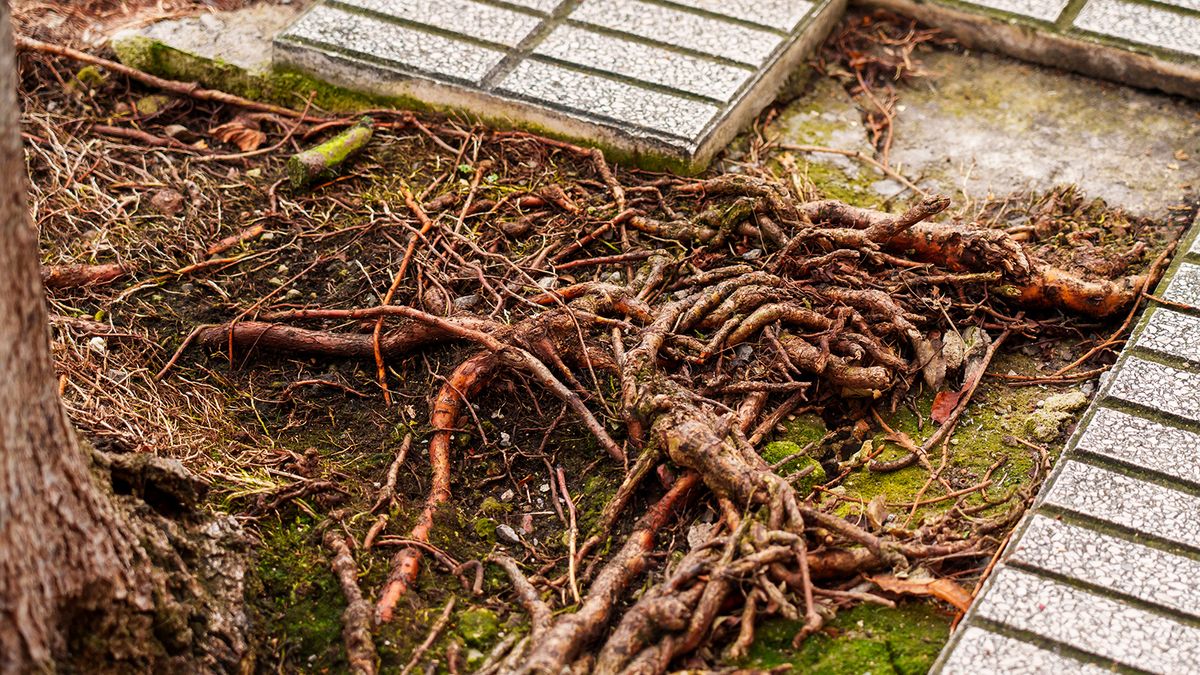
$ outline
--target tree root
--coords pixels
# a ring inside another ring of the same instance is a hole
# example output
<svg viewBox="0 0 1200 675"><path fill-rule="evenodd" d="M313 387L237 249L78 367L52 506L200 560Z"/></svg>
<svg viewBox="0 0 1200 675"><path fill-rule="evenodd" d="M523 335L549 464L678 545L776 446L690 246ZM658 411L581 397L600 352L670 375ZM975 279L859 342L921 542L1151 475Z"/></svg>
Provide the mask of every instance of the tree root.
<svg viewBox="0 0 1200 675"><path fill-rule="evenodd" d="M434 516L438 508L449 501L451 495L450 480L451 472L450 449L453 432L457 429L463 409L469 399L490 381L498 362L493 354L485 352L476 355L463 362L446 381L435 400L431 420L434 433L430 440L429 452L433 478L426 504L409 536L413 541L428 542ZM417 546L404 547L393 556L391 571L376 605L375 618L378 623L387 623L392 619L396 603L415 582L419 571L422 552Z"/></svg>
<svg viewBox="0 0 1200 675"><path fill-rule="evenodd" d="M324 544L332 553L331 566L340 584L347 601L347 607L342 614L343 628L343 635L350 672L360 675L375 675L377 658L371 631L371 612L369 604L364 600L358 584L358 569L344 537L331 528L324 534Z"/></svg>

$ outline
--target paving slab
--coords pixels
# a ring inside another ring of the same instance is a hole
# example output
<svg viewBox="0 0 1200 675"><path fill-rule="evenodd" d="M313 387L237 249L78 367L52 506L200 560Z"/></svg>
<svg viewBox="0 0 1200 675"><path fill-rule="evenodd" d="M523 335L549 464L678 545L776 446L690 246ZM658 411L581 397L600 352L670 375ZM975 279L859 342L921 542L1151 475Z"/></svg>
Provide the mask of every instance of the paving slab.
<svg viewBox="0 0 1200 675"><path fill-rule="evenodd" d="M545 133L588 141L647 165L659 164L692 171L700 168L775 96L788 77L820 43L844 11L846 0L780 0L727 2L714 0L527 0L517 3L488 0L320 0L274 39L276 67L300 71L333 84L439 108L459 109L491 122L528 127Z"/></svg>
<svg viewBox="0 0 1200 675"><path fill-rule="evenodd" d="M1165 673L1187 673L1200 671L1200 628L1110 597L1015 568L1005 567L996 573L988 594L979 601L976 614L981 619L1032 634L1051 643L1065 644L1101 659L1146 672Z"/></svg>
<svg viewBox="0 0 1200 675"><path fill-rule="evenodd" d="M1193 0L931 0L862 0L865 5L897 11L938 27L968 47L988 50L1039 63L1145 88L1152 88L1200 99L1200 4Z"/></svg>
<svg viewBox="0 0 1200 675"><path fill-rule="evenodd" d="M1083 675L1111 674L1111 670L1091 663L1081 662L1029 642L1005 636L972 625L962 630L957 649L941 664L942 675L978 675L982 673L1005 673L1011 675L1042 675L1052 673L1077 673Z"/></svg>
<svg viewBox="0 0 1200 675"><path fill-rule="evenodd" d="M1083 582L1090 586L1129 597L1195 618L1200 619L1200 600L1194 592L1194 580L1200 577L1200 560L1173 552L1148 547L1138 542L1042 515L1033 517L1009 559L1010 563Z"/></svg>
<svg viewBox="0 0 1200 675"><path fill-rule="evenodd" d="M989 53L935 50L917 54L923 74L898 88L898 111L893 128L891 164L926 190L953 196L958 202L983 201L1025 191L1043 192L1073 183L1089 198L1097 197L1132 214L1159 218L1200 189L1200 102L1114 84ZM829 78L815 78L805 93L783 107L765 134L784 143L816 145L873 153L860 112L841 86ZM855 161L834 155L795 155L802 174L806 169L820 186L833 185L837 197L871 205L900 193L903 187Z"/></svg>
<svg viewBox="0 0 1200 675"><path fill-rule="evenodd" d="M1200 602L1193 588L1200 573L1200 311L1192 309L1200 298L1199 218L1181 257L1171 267L1156 293L1173 298L1170 306L1152 306L1135 331L1030 513L1014 534L993 575L983 584L976 602L934 666L933 673L1095 672L1117 668L1159 673L1200 672Z"/></svg>

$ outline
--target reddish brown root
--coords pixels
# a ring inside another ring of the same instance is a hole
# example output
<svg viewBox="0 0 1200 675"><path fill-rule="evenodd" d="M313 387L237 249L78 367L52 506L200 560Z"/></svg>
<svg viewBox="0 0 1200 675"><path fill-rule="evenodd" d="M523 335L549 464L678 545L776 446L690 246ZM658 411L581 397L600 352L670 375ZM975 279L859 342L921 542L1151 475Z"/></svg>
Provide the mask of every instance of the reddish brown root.
<svg viewBox="0 0 1200 675"><path fill-rule="evenodd" d="M498 363L494 354L485 351L464 361L451 375L439 391L434 403L431 415L431 425L435 431L430 440L430 460L432 472L431 488L424 508L409 536L413 540L426 543L433 525L434 514L440 506L449 501L451 494L450 484L451 472L450 449L452 437L467 401L489 381ZM376 605L375 618L379 624L392 620L396 603L416 581L423 555L420 547L412 546L401 549L393 557L391 571Z"/></svg>
<svg viewBox="0 0 1200 675"><path fill-rule="evenodd" d="M696 473L688 473L676 481L672 487L638 522L623 546L598 574L578 612L561 616L546 633L517 672L522 673L558 673L575 659L585 645L594 640L607 623L614 608L614 601L622 595L645 568L648 554L652 551L657 533L677 509L691 494L694 488L700 481Z"/></svg>
<svg viewBox="0 0 1200 675"><path fill-rule="evenodd" d="M108 264L86 265L73 265L45 266L41 268L42 283L45 287L52 290L97 286L111 283L130 272L125 266L118 264Z"/></svg>

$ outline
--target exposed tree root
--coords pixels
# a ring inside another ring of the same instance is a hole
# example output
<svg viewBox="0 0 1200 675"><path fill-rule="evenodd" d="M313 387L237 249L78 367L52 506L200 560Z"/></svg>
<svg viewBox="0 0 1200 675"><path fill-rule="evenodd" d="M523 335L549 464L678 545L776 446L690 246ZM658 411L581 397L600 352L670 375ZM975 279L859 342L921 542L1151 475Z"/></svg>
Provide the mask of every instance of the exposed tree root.
<svg viewBox="0 0 1200 675"><path fill-rule="evenodd" d="M130 272L125 266L118 264L100 264L96 265L69 265L45 266L41 268L41 275L43 284L48 290L87 287L109 284L126 275Z"/></svg>
<svg viewBox="0 0 1200 675"><path fill-rule="evenodd" d="M343 639L346 649L350 671L358 675L373 675L376 671L377 658L371 631L371 613L369 604L363 599L358 583L358 570L344 536L329 528L324 535L325 546L332 553L331 566L347 599L347 606L343 613Z"/></svg>
<svg viewBox="0 0 1200 675"><path fill-rule="evenodd" d="M987 288L1015 305L1103 317L1126 307L1146 284L1146 277L1095 282L1041 263L1005 232L925 222L949 204L943 197L926 197L899 215L828 202L800 203L776 184L745 176L726 176L677 187L678 195L714 200L692 217L653 218L632 208L635 201L602 171L605 188L622 208L615 218L564 247L553 258L562 270L640 264L643 269L546 288L526 277L505 287L525 314L510 324L457 312L442 316L394 303L407 276L399 272L382 306L360 309L308 309L262 314L255 320L197 329L191 341L237 360L262 351L345 357L376 362L454 339L480 349L460 363L439 389L430 413L431 486L423 508L408 538L379 537L388 520L377 519L368 540L400 545L375 607L376 622L391 621L398 601L416 582L438 510L451 502L452 442L471 399L502 372L524 376L558 398L615 462L626 463L624 444L641 451L578 551L572 527L566 571L556 582L527 578L514 558L497 551L490 560L504 570L532 623L530 636L501 643L487 661L482 672L555 673L572 671L660 673L702 651L742 657L753 640L755 623L774 614L801 621L797 642L819 629L841 606L854 601L891 602L857 588L817 586L867 573L908 568L951 556L989 555L995 546L989 534L1010 521L1019 508L991 520L968 517L965 510L913 530L858 526L821 508L793 487L805 472L790 476L762 459L755 447L780 419L806 400L897 401L927 373L942 318L919 288ZM711 494L723 515L708 537L662 573L618 619L618 610L649 566L659 532L691 497ZM661 472L667 492L643 515L608 560L588 560L609 540L634 496L663 462L684 472L677 479ZM692 260L720 260L722 248L747 238L772 251L762 263L715 264L689 271L660 248L662 238L691 251ZM953 416L922 446L892 465L909 465L947 438L1007 329L975 370L968 371ZM655 248L567 261L605 231L655 237ZM576 610L555 615L536 587L543 583L581 593ZM598 369L615 376L620 398L615 406L583 385ZM430 218L407 192L406 201L424 225L407 247L402 269L407 269L418 239L431 231ZM368 322L346 332L286 325L302 321ZM625 443L615 441L593 410L601 407L625 427ZM501 307L507 296L465 263L460 271L493 293ZM580 212L565 193L538 198L571 213ZM439 244L450 260L457 260L449 231ZM566 478L552 471L555 486L566 498ZM788 399L765 413L770 396L781 393ZM445 559L443 565L461 575L464 566ZM398 321L383 331L385 316Z"/></svg>
<svg viewBox="0 0 1200 675"><path fill-rule="evenodd" d="M494 354L485 352L476 355L463 362L446 381L435 400L431 417L431 424L434 430L429 449L432 472L432 483L427 501L409 537L420 542L428 542L435 512L451 498L450 482L451 470L450 449L453 431L457 430L464 404L487 383L498 364ZM422 556L421 548L407 546L396 553L392 561L392 569L380 595L375 614L377 622L385 623L391 620L396 602L416 580Z"/></svg>

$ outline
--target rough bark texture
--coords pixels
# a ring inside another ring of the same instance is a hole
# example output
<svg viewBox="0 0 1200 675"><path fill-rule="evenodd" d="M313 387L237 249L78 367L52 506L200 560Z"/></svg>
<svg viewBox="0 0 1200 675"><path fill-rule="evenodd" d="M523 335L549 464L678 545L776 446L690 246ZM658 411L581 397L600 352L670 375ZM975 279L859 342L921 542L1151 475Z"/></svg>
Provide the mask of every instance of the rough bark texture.
<svg viewBox="0 0 1200 675"><path fill-rule="evenodd" d="M193 510L201 489L179 464L147 456L110 457L98 454L94 474L90 455L74 436L57 394L38 259L36 234L25 209L26 179L16 96L16 68L8 2L0 2L0 373L0 521L0 673L20 673L57 670L89 672L150 672L165 667L184 672L234 670L245 654L243 614L223 609L224 599L241 597L241 565L223 552L236 533L230 521L180 517ZM200 576L189 572L190 566L204 569ZM114 492L98 476L111 479Z"/></svg>

